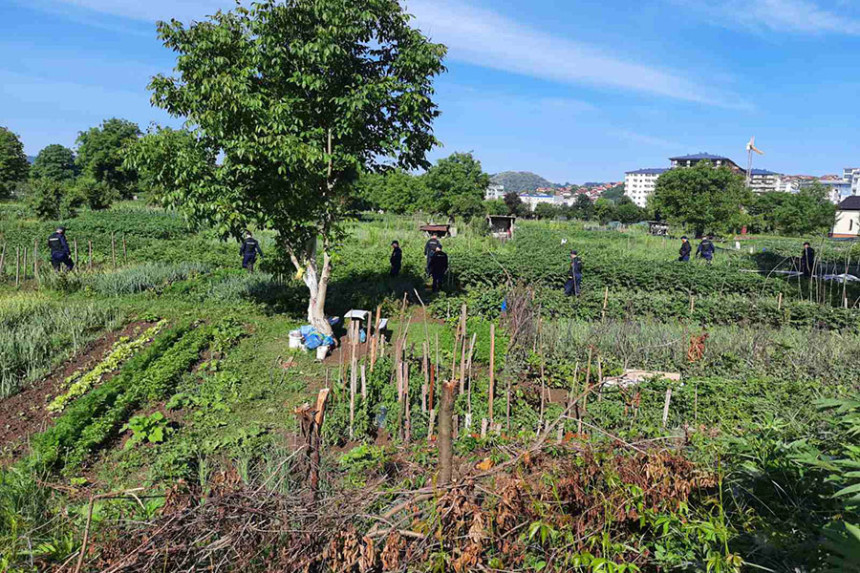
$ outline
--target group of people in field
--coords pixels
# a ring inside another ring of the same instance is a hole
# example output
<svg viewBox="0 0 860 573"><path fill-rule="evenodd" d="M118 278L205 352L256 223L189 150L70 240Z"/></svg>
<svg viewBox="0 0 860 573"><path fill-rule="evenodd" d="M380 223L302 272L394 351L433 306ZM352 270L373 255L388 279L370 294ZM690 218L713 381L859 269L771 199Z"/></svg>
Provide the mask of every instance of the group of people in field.
<svg viewBox="0 0 860 573"><path fill-rule="evenodd" d="M425 245L424 254L426 262L425 269L426 275L432 278L432 288L433 292L438 292L441 288L448 270L448 257L437 234L432 234ZM402 266L403 253L398 241L393 241L391 244L392 251L390 257L390 276L395 277L399 276Z"/></svg>
<svg viewBox="0 0 860 573"><path fill-rule="evenodd" d="M437 234L432 234L424 246L425 270L427 276L432 278L432 290L437 293L441 288L448 270L448 257ZM52 267L59 272L63 266L70 272L74 267L68 242L65 236L66 229L60 226L48 238ZM258 256L262 258L263 254L259 243L250 231L246 231L240 246L239 254L242 259L242 267L249 272L254 272ZM576 250L571 250L570 255L570 266L564 290L566 296L580 296L583 274L583 263ZM800 272L806 276L812 276L815 264L815 252L809 242L804 242L799 264ZM390 277L398 277L402 268L403 254L399 241L393 241L391 245L390 264ZM707 235L701 241L696 250L696 255L711 265L716 250L712 235ZM692 246L687 236L682 236L678 262L689 262L692 254Z"/></svg>

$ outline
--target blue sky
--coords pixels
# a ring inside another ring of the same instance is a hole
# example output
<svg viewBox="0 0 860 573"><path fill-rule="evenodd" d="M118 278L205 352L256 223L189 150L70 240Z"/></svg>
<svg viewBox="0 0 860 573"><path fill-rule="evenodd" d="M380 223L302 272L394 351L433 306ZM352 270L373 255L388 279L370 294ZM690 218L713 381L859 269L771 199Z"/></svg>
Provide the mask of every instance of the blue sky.
<svg viewBox="0 0 860 573"><path fill-rule="evenodd" d="M847 0L559 0L407 0L420 28L449 47L448 73L437 81L438 101L443 113L435 128L443 147L432 152L433 160L455 151L473 151L489 172L530 169L556 182L621 180L626 169L666 166L668 156L704 151L726 155L744 164L744 145L753 134L766 154L755 166L785 173L822 175L860 164L860 3ZM234 4L231 0L0 0L0 122L22 136L28 155L53 142L73 146L77 133L111 116L132 119L145 128L150 122L178 124L150 105L146 85L152 74L170 71L174 58L155 38L154 21L173 17L185 22Z"/></svg>

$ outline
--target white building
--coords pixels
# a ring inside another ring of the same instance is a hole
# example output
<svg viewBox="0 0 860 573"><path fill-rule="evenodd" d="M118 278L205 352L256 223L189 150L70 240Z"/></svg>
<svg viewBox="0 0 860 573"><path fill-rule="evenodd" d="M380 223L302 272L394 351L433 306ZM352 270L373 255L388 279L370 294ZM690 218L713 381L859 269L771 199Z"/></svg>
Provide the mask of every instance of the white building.
<svg viewBox="0 0 860 573"><path fill-rule="evenodd" d="M662 168L651 168L649 169L641 169L625 173L625 193L638 207L645 207L647 202L647 198L654 193L658 177L669 170Z"/></svg>
<svg viewBox="0 0 860 573"><path fill-rule="evenodd" d="M485 192L485 200L490 200L503 199L505 194L505 189L503 185L499 184L491 184L487 188Z"/></svg>
<svg viewBox="0 0 860 573"><path fill-rule="evenodd" d="M556 203L556 199L555 195L531 193L519 194L521 201L529 207L530 211L534 211L538 204L544 203L552 205Z"/></svg>
<svg viewBox="0 0 860 573"><path fill-rule="evenodd" d="M781 176L780 174L766 170L760 169L752 169L750 173L750 188L753 192L758 193L772 192L777 190L777 181Z"/></svg>
<svg viewBox="0 0 860 573"><path fill-rule="evenodd" d="M841 238L855 238L860 237L860 196L850 196L838 205L836 215L835 222L831 234L832 237Z"/></svg>
<svg viewBox="0 0 860 573"><path fill-rule="evenodd" d="M845 168L843 171L843 180L851 183L850 187L851 195L860 195L860 168Z"/></svg>

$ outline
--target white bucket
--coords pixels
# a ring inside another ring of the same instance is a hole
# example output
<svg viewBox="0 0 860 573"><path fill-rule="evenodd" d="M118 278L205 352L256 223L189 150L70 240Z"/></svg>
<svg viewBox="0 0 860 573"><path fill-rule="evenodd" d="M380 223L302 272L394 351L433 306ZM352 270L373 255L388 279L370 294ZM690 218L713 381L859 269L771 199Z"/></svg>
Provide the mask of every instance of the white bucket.
<svg viewBox="0 0 860 573"><path fill-rule="evenodd" d="M289 349L298 349L302 347L302 336L300 330L294 330L289 333Z"/></svg>
<svg viewBox="0 0 860 573"><path fill-rule="evenodd" d="M317 347L316 352L316 358L321 361L325 359L330 351L330 346L322 346Z"/></svg>

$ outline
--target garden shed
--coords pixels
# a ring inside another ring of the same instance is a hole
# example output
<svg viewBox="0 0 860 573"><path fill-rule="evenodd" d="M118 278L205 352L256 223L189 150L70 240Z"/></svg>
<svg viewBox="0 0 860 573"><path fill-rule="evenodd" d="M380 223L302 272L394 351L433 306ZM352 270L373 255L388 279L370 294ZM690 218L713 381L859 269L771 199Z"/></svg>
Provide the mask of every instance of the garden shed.
<svg viewBox="0 0 860 573"><path fill-rule="evenodd" d="M851 196L838 205L835 218L835 222L831 232L830 236L834 238L856 238L860 237L860 196Z"/></svg>
<svg viewBox="0 0 860 573"><path fill-rule="evenodd" d="M506 239L513 238L515 227L516 216L506 215L488 215L487 218L491 235L497 238Z"/></svg>
<svg viewBox="0 0 860 573"><path fill-rule="evenodd" d="M648 221L649 229L649 234L656 236L667 236L669 231L669 227L668 223L659 221Z"/></svg>
<svg viewBox="0 0 860 573"><path fill-rule="evenodd" d="M451 225L445 224L430 224L419 227L419 230L427 234L427 236L436 235L439 237L445 237L451 235Z"/></svg>

